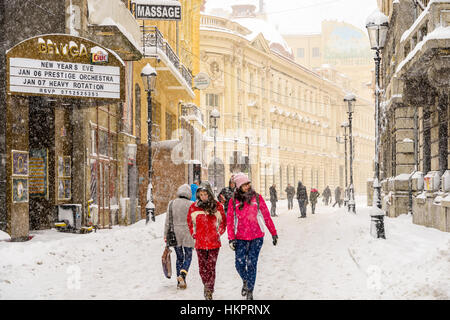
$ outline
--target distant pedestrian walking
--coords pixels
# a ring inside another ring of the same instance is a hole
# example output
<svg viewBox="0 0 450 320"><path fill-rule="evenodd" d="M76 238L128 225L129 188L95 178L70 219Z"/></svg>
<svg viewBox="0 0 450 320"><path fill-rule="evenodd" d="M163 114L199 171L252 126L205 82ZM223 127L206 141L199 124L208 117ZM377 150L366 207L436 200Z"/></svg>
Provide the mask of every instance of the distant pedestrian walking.
<svg viewBox="0 0 450 320"><path fill-rule="evenodd" d="M293 199L295 195L295 188L289 184L288 183L287 189L286 187L285 191L287 195L288 203L288 210L294 209L293 208Z"/></svg>
<svg viewBox="0 0 450 320"><path fill-rule="evenodd" d="M301 215L300 214L299 218L306 218L306 207L308 203L308 197L306 188L302 183L301 181L298 182L297 191L297 198Z"/></svg>
<svg viewBox="0 0 450 320"><path fill-rule="evenodd" d="M317 189L313 188L310 192L310 201L312 210L312 214L315 214L315 210L318 198L319 197L319 193Z"/></svg>
<svg viewBox="0 0 450 320"><path fill-rule="evenodd" d="M341 207L342 201L340 197L341 197L341 189L338 185L335 190L335 204L334 202L333 207L337 204L338 204L340 208Z"/></svg>
<svg viewBox="0 0 450 320"><path fill-rule="evenodd" d="M192 204L191 197L191 188L187 183L178 188L177 193L177 198L169 202L166 216L164 234L164 238L166 241L170 223L172 223L177 243L174 248L176 255L176 260L177 286L180 289L184 289L187 287L186 283L186 279L192 259L192 253L195 243L189 232L189 229L187 221L187 217L189 209Z"/></svg>
<svg viewBox="0 0 450 320"><path fill-rule="evenodd" d="M226 230L226 217L221 203L215 200L210 188L205 185L201 185L197 191L197 201L190 206L187 218L190 233L195 240L195 246L198 259L200 276L204 285L204 295L206 300L212 300L214 289L216 274L216 264L219 252L221 246L220 237Z"/></svg>
<svg viewBox="0 0 450 320"><path fill-rule="evenodd" d="M264 221L272 236L273 245L277 245L278 235L266 204L262 196L258 194L252 189L250 181L246 175L242 173L238 173L234 178L236 185L236 191L228 206L227 220L228 236L230 248L235 251L235 263L236 269L243 282L243 286L241 290L242 296L246 296L246 300L253 300L253 291L255 286L258 258L263 244L264 236L264 227L260 219Z"/></svg>
<svg viewBox="0 0 450 320"><path fill-rule="evenodd" d="M235 189L235 184L232 177L229 181L229 186L222 189L218 196L219 199L218 200L223 204L224 208L225 214L227 214L229 200L233 197Z"/></svg>
<svg viewBox="0 0 450 320"><path fill-rule="evenodd" d="M323 192L322 195L323 195L324 203L327 207L328 205L331 201L331 191L329 187L330 186L326 186L326 187Z"/></svg>
<svg viewBox="0 0 450 320"><path fill-rule="evenodd" d="M195 180L193 184L191 184L191 199L189 200L194 201L198 200L196 198L196 194L198 187L200 184L199 180Z"/></svg>
<svg viewBox="0 0 450 320"><path fill-rule="evenodd" d="M276 203L278 200L277 196L276 185L274 184L269 188L270 194L271 209L270 212L272 217L277 216L278 216L276 213Z"/></svg>

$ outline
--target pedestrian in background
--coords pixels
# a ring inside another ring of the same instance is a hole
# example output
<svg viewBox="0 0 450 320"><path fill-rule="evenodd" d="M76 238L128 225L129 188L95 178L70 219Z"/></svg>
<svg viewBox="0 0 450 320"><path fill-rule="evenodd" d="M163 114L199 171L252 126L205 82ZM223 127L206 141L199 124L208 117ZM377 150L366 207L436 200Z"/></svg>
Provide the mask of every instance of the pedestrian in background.
<svg viewBox="0 0 450 320"><path fill-rule="evenodd" d="M299 204L300 214L299 218L306 218L306 207L308 203L308 197L306 188L302 183L301 181L298 182L297 193L297 199Z"/></svg>
<svg viewBox="0 0 450 320"><path fill-rule="evenodd" d="M177 242L177 244L174 248L176 255L177 288L182 289L187 289L186 279L192 259L192 252L195 244L193 239L190 234L188 224L186 219L191 205L192 205L191 196L191 188L187 183L178 188L177 193L177 198L169 202L166 216L164 234L164 239L166 240L169 229L169 223L171 218Z"/></svg>
<svg viewBox="0 0 450 320"><path fill-rule="evenodd" d="M270 213L272 217L277 216L278 216L276 213L276 203L278 200L277 196L276 185L274 184L269 188L270 196L271 208Z"/></svg>
<svg viewBox="0 0 450 320"><path fill-rule="evenodd" d="M206 300L212 300L214 289L216 274L216 264L221 244L220 237L226 230L226 217L221 203L216 201L213 194L206 184L202 184L197 191L197 201L190 206L187 218L190 233L195 240L195 247L198 259L200 276L204 285L204 296Z"/></svg>
<svg viewBox="0 0 450 320"><path fill-rule="evenodd" d="M287 189L286 187L285 191L287 195L288 203L288 210L294 209L293 208L293 199L295 195L295 188L289 184L288 183Z"/></svg>
<svg viewBox="0 0 450 320"><path fill-rule="evenodd" d="M224 187L219 194L218 199L219 197L219 201L223 204L225 210L225 214L227 214L229 200L233 197L235 189L235 184L233 180L233 176L232 176L229 181L229 183L228 187Z"/></svg>
<svg viewBox="0 0 450 320"><path fill-rule="evenodd" d="M310 197L309 197L311 205L312 210L312 214L315 214L315 210L317 202L319 195L319 193L317 189L313 188L310 192Z"/></svg>
<svg viewBox="0 0 450 320"><path fill-rule="evenodd" d="M273 245L277 245L278 235L266 204L262 196L256 193L252 188L251 183L247 176L243 173L237 173L234 178L236 185L236 191L228 206L227 220L228 236L230 248L235 251L235 265L238 273L243 281L243 286L241 292L242 296L246 296L246 300L253 300L253 292L255 285L257 270L257 265L260 251L263 244L264 232L261 218L269 230L272 236Z"/></svg>
<svg viewBox="0 0 450 320"><path fill-rule="evenodd" d="M326 187L323 192L322 195L323 195L324 203L327 207L330 201L331 203L331 191L329 187L330 186L326 186Z"/></svg>
<svg viewBox="0 0 450 320"><path fill-rule="evenodd" d="M191 184L191 198L190 200L194 202L196 201L196 193L198 188L200 184L199 180L195 180L193 184Z"/></svg>

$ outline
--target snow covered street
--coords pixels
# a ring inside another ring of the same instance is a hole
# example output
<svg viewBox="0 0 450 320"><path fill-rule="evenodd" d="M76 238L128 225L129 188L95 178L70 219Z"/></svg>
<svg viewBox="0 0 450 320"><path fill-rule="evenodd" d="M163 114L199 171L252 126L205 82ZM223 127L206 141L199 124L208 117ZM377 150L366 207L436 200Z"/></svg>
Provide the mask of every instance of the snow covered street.
<svg viewBox="0 0 450 320"><path fill-rule="evenodd" d="M405 215L395 219L385 217L386 240L373 239L370 233L370 220L364 198L359 198L356 215L347 212L345 208L323 207L321 197L315 215L311 215L309 206L306 219L298 219L298 204L294 202L294 209L288 212L286 200L278 202L278 217L273 218L279 237L278 246L273 246L268 232L261 252L254 294L255 299L280 300L295 299L450 299L450 234L433 229L412 224L412 217ZM54 230L33 232L34 237L31 241L19 243L0 241L0 299L142 299L163 300L184 299L203 300L203 287L198 271L197 257L195 253L187 279L188 289L181 291L176 289L176 276L169 279L164 278L161 265L161 255L163 251L163 226L165 215L160 215L146 226L143 220L129 227L116 227L111 230L102 230L86 235L60 233ZM226 233L222 238L222 247L219 254L214 299L241 300L240 290L242 283L234 267L234 252L229 248ZM175 270L175 253L172 252L172 263Z"/></svg>

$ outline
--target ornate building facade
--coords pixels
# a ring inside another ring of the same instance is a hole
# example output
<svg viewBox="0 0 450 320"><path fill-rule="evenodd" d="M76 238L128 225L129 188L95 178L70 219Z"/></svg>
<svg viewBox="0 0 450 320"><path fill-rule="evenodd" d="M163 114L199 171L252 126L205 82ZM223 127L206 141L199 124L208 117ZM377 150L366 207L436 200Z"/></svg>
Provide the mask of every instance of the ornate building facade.
<svg viewBox="0 0 450 320"><path fill-rule="evenodd" d="M218 123L217 138L216 183L218 191L226 184L234 171L243 170L248 172L257 191L268 197L270 185L275 184L281 197L285 197L285 189L288 183L296 187L299 180L309 188L315 187L321 190L327 185L345 187L344 145L337 143L336 136L343 136L344 130L341 126L347 119L347 105L343 100L346 93L345 88L330 80L325 70L315 72L295 62L290 47L279 33L261 17L261 13L256 17L256 5L240 3L232 6L233 12L227 17L202 14L200 29L200 70L209 74L211 81L210 87L200 93L200 105L208 120L212 109L217 109L221 116ZM354 155L354 179L356 192L362 194L366 192L366 180L372 176L372 163L374 146L373 103L358 96L353 117ZM213 169L213 142L214 130L210 124L209 137L206 147L210 181L214 185Z"/></svg>
<svg viewBox="0 0 450 320"><path fill-rule="evenodd" d="M389 18L389 27L386 45L382 53L382 86L383 92L381 129L382 173L384 180L382 184L384 194L383 206L388 215L393 217L412 211L414 223L450 232L450 198L446 196L450 190L448 165L449 145L449 110L450 64L448 57L450 50L450 4L446 1L410 1L406 0L394 1L378 1L379 7Z"/></svg>

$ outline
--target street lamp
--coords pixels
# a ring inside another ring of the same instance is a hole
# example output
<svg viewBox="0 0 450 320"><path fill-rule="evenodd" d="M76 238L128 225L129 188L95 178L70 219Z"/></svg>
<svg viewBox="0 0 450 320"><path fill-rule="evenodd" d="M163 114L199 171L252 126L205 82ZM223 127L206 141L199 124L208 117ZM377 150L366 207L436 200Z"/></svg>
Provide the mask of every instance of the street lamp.
<svg viewBox="0 0 450 320"><path fill-rule="evenodd" d="M157 71L148 63L142 70L141 75L142 81L143 79L144 88L147 93L148 115L147 123L148 125L148 163L149 169L148 173L149 179L149 183L147 193L146 216L146 225L149 221L150 216L153 222L155 219L155 207L153 201L152 188L152 151L151 147L152 137L152 100L151 93L155 90Z"/></svg>
<svg viewBox="0 0 450 320"><path fill-rule="evenodd" d="M346 122L343 122L341 125L342 128L344 128L344 135L345 153L345 187L344 202L344 206L347 206L348 204L348 187L347 168L347 129L349 126L350 125Z"/></svg>
<svg viewBox="0 0 450 320"><path fill-rule="evenodd" d="M387 36L388 26L388 17L377 9L366 19L366 28L367 28L370 41L371 49L375 50L376 54L375 59L375 82L376 80L375 96L375 171L373 184L374 192L373 208L376 210L371 214L372 218L372 226L376 227L376 236L374 231L371 233L378 238L385 238L383 220L384 214L381 209L381 186L379 181L380 177L380 169L379 165L380 157L379 153L380 133L380 126L379 122L380 116L380 89L379 85L380 71L380 64L381 60L380 51L384 48Z"/></svg>
<svg viewBox="0 0 450 320"><path fill-rule="evenodd" d="M214 170L214 191L217 196L217 180L216 161L216 146L217 126L217 119L221 118L220 117L220 112L216 109L215 109L211 112L210 116L212 120L213 118L214 124L213 126L214 130L214 164L213 162Z"/></svg>
<svg viewBox="0 0 450 320"><path fill-rule="evenodd" d="M348 207L348 211L353 211L354 214L355 212L355 200L354 196L353 173L353 149L352 126L352 122L353 104L356 100L356 96L354 94L350 93L344 97L344 101L348 103L348 112L347 110L349 123L348 122L349 132L349 138L350 144L349 142L350 156L350 166L349 164L350 169L349 194Z"/></svg>

